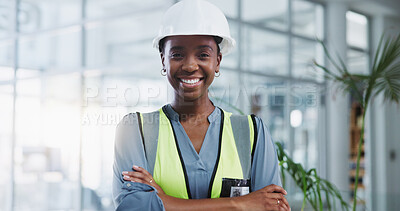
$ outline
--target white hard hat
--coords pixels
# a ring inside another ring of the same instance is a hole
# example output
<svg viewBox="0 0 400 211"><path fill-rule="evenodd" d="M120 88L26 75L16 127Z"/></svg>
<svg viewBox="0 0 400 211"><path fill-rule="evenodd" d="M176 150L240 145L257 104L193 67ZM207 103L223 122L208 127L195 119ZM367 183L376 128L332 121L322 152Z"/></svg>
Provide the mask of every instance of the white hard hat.
<svg viewBox="0 0 400 211"><path fill-rule="evenodd" d="M153 41L153 47L159 49L159 41L167 36L184 35L205 35L218 36L222 38L222 42L219 44L220 50L223 55L229 54L233 49L235 45L235 40L230 36L230 32L228 22L222 11L214 5L204 0L183 0L170 7L166 12L163 17L158 36Z"/></svg>

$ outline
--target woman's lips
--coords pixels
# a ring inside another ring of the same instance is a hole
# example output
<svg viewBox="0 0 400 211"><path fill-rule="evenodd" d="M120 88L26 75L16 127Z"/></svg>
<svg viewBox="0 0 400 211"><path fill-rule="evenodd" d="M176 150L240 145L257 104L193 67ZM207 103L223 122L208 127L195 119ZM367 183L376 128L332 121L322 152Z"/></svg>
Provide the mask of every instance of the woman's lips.
<svg viewBox="0 0 400 211"><path fill-rule="evenodd" d="M183 87L192 88L199 86L202 82L202 79L204 78L199 78L185 79L181 78L179 79L181 83L181 84Z"/></svg>
<svg viewBox="0 0 400 211"><path fill-rule="evenodd" d="M198 79L181 79L182 82L190 84L194 84L198 82L199 80L200 82L200 78L196 78Z"/></svg>

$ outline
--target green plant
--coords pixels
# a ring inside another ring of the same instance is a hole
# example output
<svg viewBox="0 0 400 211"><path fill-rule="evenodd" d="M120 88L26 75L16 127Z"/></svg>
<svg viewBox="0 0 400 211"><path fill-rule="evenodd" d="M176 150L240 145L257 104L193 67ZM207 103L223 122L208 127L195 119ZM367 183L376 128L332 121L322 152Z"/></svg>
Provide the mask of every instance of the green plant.
<svg viewBox="0 0 400 211"><path fill-rule="evenodd" d="M323 210L323 193L325 193L326 202L329 210L336 209L336 204L335 198L337 198L341 204L342 210L348 210L349 206L343 199L339 191L333 184L326 180L321 178L318 176L315 168L306 171L300 163L295 163L285 152L281 143L276 142L278 159L280 161L279 165L281 166L281 173L283 180L283 186L285 186L285 181L286 179L285 172L289 173L295 182L297 186L301 189L304 195L302 206L301 210L304 210L307 200L310 204L314 210Z"/></svg>
<svg viewBox="0 0 400 211"><path fill-rule="evenodd" d="M351 74L341 58L338 56L340 65L333 59L323 42L319 40L329 61L333 66L332 70L314 61L315 64L318 68L323 70L327 79L335 82L346 92L352 93L360 104L362 108L362 125L360 138L358 147L356 173L356 179L359 175L360 158L362 147L364 140L365 118L368 107L371 99L381 93L383 93L385 101L390 101L399 103L400 97L400 34L395 35L397 36L390 37L382 35L376 51L370 73L365 75L359 74ZM357 198L358 179L355 180L354 199ZM354 200L353 210L356 210L357 200Z"/></svg>
<svg viewBox="0 0 400 211"><path fill-rule="evenodd" d="M336 209L336 197L340 202L341 206L343 210L348 210L349 206L343 199L340 193L334 185L328 181L319 177L315 168L306 171L300 163L295 163L285 152L283 147L281 143L276 142L278 159L281 167L281 171L283 186L285 187L286 176L285 171L290 174L293 179L295 183L303 192L303 199L302 210L304 210L307 201L310 203L314 210L323 210L323 193L324 193L328 208L330 211L332 208ZM235 106L228 102L218 97L214 97L215 100L219 102L227 105L234 110L244 116L244 112Z"/></svg>

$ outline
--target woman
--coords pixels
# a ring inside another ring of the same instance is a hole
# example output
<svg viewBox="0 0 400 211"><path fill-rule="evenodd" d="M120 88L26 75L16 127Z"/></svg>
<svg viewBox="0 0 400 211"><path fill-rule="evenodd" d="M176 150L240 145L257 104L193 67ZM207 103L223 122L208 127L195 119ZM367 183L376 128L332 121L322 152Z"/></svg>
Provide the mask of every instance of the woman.
<svg viewBox="0 0 400 211"><path fill-rule="evenodd" d="M159 35L154 41L154 46L159 49L163 67L161 74L166 76L174 91L174 101L155 112L144 114L129 114L118 124L116 135L113 191L115 204L118 210L259 210L291 210L285 196L286 192L280 185L277 156L270 135L260 118L252 116L235 116L213 105L208 96L208 88L219 74L222 57L231 51L235 44L229 33L229 28L226 18L218 8L204 0L184 0L172 6L165 14ZM241 195L237 197L220 197L223 188L230 179L242 179L251 181L249 185L229 187L232 193ZM245 196L249 189L253 191Z"/></svg>

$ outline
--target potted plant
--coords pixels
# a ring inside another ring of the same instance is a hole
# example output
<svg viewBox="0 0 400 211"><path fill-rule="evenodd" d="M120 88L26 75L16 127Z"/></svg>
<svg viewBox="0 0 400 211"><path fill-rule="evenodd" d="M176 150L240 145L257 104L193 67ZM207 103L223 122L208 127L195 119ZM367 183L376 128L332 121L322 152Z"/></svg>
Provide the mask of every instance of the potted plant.
<svg viewBox="0 0 400 211"><path fill-rule="evenodd" d="M324 71L326 78L336 83L344 91L353 94L356 100L360 105L362 109L362 122L360 138L358 145L356 172L354 194L353 210L356 210L357 202L358 176L359 178L360 158L364 140L365 126L365 117L371 101L374 97L382 93L384 97L385 101L389 101L399 103L400 97L400 33L395 36L388 36L382 35L376 51L371 69L368 74L353 74L349 72L349 70L340 57L338 58L339 63L333 59L323 42L319 40L320 44L323 46L327 59L332 65L331 69L314 61L315 66Z"/></svg>
<svg viewBox="0 0 400 211"><path fill-rule="evenodd" d="M295 182L296 185L302 190L303 194L303 201L301 210L303 211L306 205L307 200L314 210L324 210L323 198L325 197L328 210L336 209L336 204L335 202L337 198L340 203L342 210L348 210L349 206L344 200L339 191L333 184L326 180L319 177L315 168L308 170L304 169L300 163L295 163L285 152L281 143L277 142L276 146L279 163L281 167L281 173L283 180L283 185L285 188L286 173L290 173L289 174Z"/></svg>
<svg viewBox="0 0 400 211"><path fill-rule="evenodd" d="M281 172L283 187L286 188L285 181L286 183L286 174L289 174L295 182L295 185L301 189L303 193L302 211L305 209L307 200L314 210L324 210L324 207L328 207L328 210L336 209L336 200L339 200L342 210L349 210L349 205L344 200L336 186L328 181L319 177L315 168L307 170L299 163L295 163L285 151L282 143L278 142L275 142L276 147L277 155L279 162ZM230 103L225 101L221 98L215 97L215 99L221 103L225 104L240 114L244 115L244 112L235 106ZM326 206L323 201L326 200Z"/></svg>

